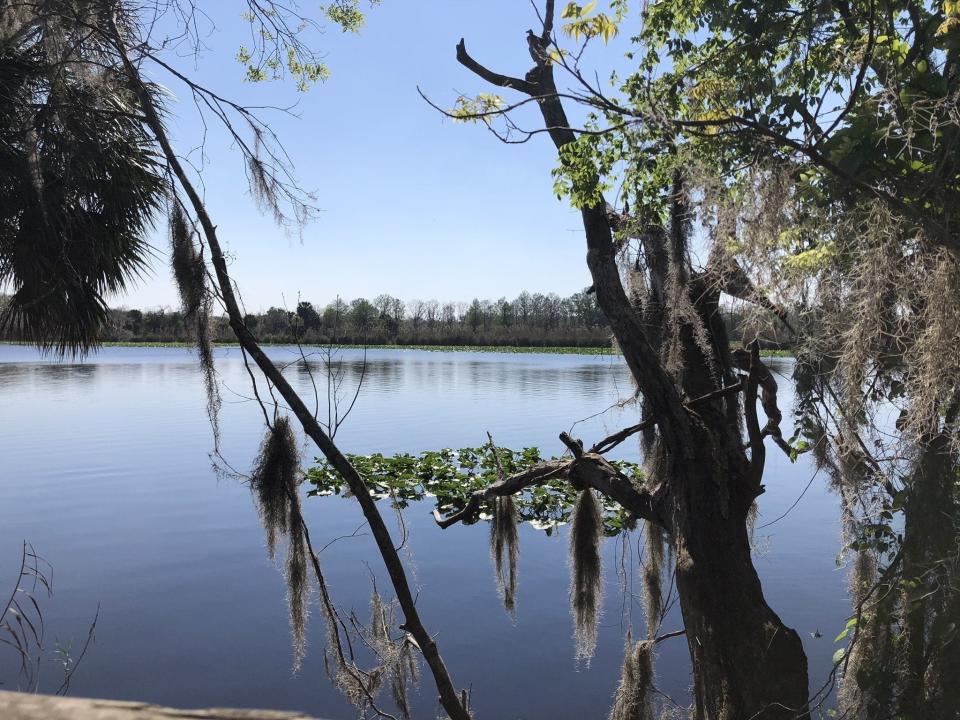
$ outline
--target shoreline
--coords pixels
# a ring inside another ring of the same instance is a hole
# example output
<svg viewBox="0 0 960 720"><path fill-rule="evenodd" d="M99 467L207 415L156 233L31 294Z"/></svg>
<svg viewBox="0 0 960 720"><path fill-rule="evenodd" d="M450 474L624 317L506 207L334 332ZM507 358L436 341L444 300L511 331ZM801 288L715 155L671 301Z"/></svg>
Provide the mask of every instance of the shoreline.
<svg viewBox="0 0 960 720"><path fill-rule="evenodd" d="M520 354L544 354L567 355L608 356L620 355L620 351L608 346L522 346L500 345L442 345L420 344L376 344L364 345L344 344L336 347L348 350L411 350L433 352L462 352ZM187 342L140 341L105 341L99 345L105 348L115 347L124 348L192 348L195 344ZM761 357L771 358L776 357L784 358L793 357L793 352L789 350L761 350ZM264 347L296 346L293 342L261 342ZM30 343L5 340L0 341L0 345L34 346ZM239 343L229 342L214 342L215 347L239 347ZM326 347L325 345L305 344L304 349Z"/></svg>

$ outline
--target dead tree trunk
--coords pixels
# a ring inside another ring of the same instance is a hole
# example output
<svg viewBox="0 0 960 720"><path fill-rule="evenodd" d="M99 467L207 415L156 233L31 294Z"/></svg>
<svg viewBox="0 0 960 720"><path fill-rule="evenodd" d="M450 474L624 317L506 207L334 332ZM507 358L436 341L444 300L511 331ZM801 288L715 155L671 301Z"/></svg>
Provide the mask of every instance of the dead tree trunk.
<svg viewBox="0 0 960 720"><path fill-rule="evenodd" d="M627 509L668 529L676 549L678 590L694 674L695 717L702 720L791 719L808 717L807 662L798 633L785 626L766 602L752 561L746 519L754 500L763 492L764 438L769 435L781 443L774 382L760 362L756 347L736 364L748 374L737 381L722 319L717 310L721 278L692 273L678 209L673 226L649 241L663 252L647 254L645 307L636 307L623 286L607 203L603 199L581 209L587 245L587 261L599 305L604 312L655 426L663 468L658 487ZM535 66L522 79L494 73L470 57L462 40L457 47L457 61L488 82L527 94L537 101L547 132L559 150L576 139L558 95L548 54L551 43L553 2L548 2L542 34L528 33L528 45ZM699 337L689 328L677 331L666 326L664 307L677 300L662 289L678 278L702 323ZM664 361L665 338L673 331L683 359L683 370L669 372ZM755 409L761 387L768 422L762 430ZM749 444L744 448L741 426L745 419ZM732 388L745 393L743 406ZM694 409L686 398L701 398Z"/></svg>

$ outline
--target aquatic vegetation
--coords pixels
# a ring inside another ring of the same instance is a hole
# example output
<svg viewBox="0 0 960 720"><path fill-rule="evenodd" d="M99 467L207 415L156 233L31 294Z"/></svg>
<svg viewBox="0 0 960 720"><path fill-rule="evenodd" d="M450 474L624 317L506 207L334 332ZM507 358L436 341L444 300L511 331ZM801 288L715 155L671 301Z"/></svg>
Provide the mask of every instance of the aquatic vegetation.
<svg viewBox="0 0 960 720"><path fill-rule="evenodd" d="M410 502L433 498L439 512L450 513L464 508L473 492L484 489L498 480L497 463L490 446L427 451L414 455L405 453L389 456L378 453L367 455L347 455L350 461L364 478L376 497L389 500L401 509L408 506ZM579 494L564 478L553 478L512 496L517 521L550 535L556 527L570 522L571 511ZM344 481L328 462L318 458L317 464L306 471L306 480L311 485L307 496L348 495ZM514 450L497 447L497 454L507 476L528 469L545 460L536 447ZM610 538L633 524L629 514L619 505L605 498L596 500L602 506L602 530ZM610 463L626 475L639 482L643 476L639 464L616 460ZM492 519L497 511L491 501L478 519ZM477 520L472 518L465 521L469 524Z"/></svg>

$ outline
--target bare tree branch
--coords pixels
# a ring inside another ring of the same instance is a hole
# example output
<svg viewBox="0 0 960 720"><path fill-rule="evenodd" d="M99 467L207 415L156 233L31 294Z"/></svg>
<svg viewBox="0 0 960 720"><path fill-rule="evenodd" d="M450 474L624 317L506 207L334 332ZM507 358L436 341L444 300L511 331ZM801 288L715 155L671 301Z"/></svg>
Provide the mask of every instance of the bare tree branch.
<svg viewBox="0 0 960 720"><path fill-rule="evenodd" d="M471 57L465 48L465 41L462 37L456 48L456 60L477 75L491 84L500 87L514 89L529 95L537 95L537 86L530 82L497 73L486 68Z"/></svg>
<svg viewBox="0 0 960 720"><path fill-rule="evenodd" d="M288 404L307 434L341 475L358 501L371 529L405 618L404 626L417 641L430 668L440 694L440 703L452 720L470 720L470 714L461 702L434 640L422 624L403 566L388 529L362 477L325 432L311 412L277 367L270 361L247 326L233 290L227 263L217 236L216 227L172 147L149 92L139 72L129 59L126 45L116 23L111 21L109 30L125 68L137 92L149 125L181 187L187 195L203 229L231 326L238 340Z"/></svg>

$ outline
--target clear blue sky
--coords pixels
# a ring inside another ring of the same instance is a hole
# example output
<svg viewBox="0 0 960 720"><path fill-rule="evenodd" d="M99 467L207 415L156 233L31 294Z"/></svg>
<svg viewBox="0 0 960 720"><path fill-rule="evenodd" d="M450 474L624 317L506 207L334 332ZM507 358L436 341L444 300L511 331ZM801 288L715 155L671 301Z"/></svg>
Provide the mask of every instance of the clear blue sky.
<svg viewBox="0 0 960 720"><path fill-rule="evenodd" d="M455 123L439 115L416 94L418 85L441 105L450 106L459 93L471 94L491 89L454 61L455 45L462 35L474 57L507 74L523 74L530 66L524 32L537 24L533 9L525 0L470 1L387 0L369 11L367 25L359 35L343 34L331 27L317 40L333 73L331 79L302 95L288 82L253 85L242 81L242 68L233 58L247 28L239 16L242 2L206 3L220 29L206 40L210 50L198 62L180 60L181 69L245 104L298 105L299 120L278 114L267 116L294 159L300 184L316 193L322 213L299 237L288 235L257 212L248 193L241 158L218 133L208 135L206 167L203 173L207 201L222 240L236 257L232 268L250 311L296 301L297 294L315 303L326 303L338 295L347 299L386 292L404 299L464 300L515 295L523 289L568 295L589 285L579 214L552 194L553 146L545 135L518 146L505 146L482 127ZM159 252L152 276L112 304L138 307L175 306L176 294L167 269L167 243L160 234L154 240ZM179 152L198 144L203 130L183 89L173 81L165 81L177 98L171 105L173 133Z"/></svg>

